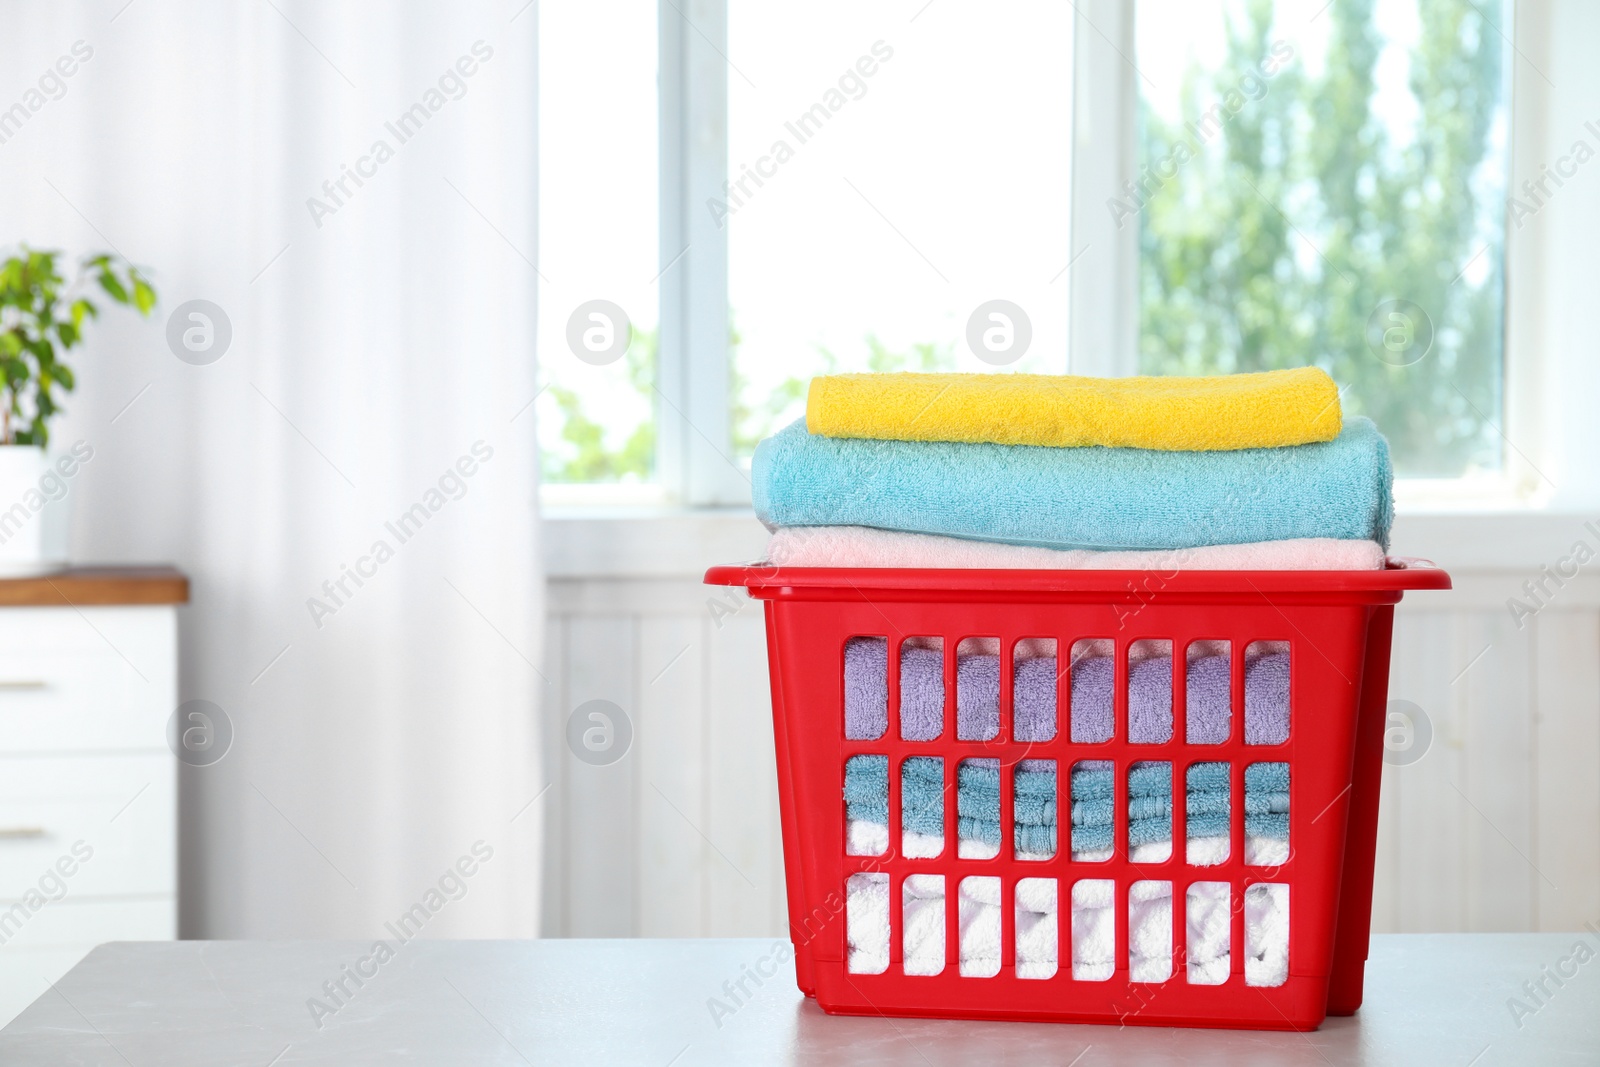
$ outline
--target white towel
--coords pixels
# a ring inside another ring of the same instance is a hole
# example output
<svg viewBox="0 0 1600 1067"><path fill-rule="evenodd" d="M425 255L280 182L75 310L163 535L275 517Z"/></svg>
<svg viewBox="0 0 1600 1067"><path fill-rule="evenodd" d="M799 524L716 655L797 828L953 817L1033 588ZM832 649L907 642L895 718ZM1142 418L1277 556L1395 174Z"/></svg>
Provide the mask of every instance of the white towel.
<svg viewBox="0 0 1600 1067"><path fill-rule="evenodd" d="M1193 883L1185 906L1187 981L1192 984L1222 984L1231 976L1231 913L1227 883ZM1273 883L1253 885L1245 894L1245 982L1252 986L1277 986L1286 981L1288 964L1288 886ZM1110 980L1115 967L1115 885L1110 879L1084 879L1072 886L1072 971L1076 980ZM1129 891L1130 976L1133 981L1162 981L1172 975L1171 883L1160 879L1134 882ZM911 875L902 883L904 936L902 950L906 974L936 974L944 971L946 890L944 875ZM999 879L991 876L964 877L958 891L961 975L984 978L1000 973L1001 904ZM852 874L847 885L847 924L850 972L882 973L889 968L888 874ZM1022 978L1048 978L1057 970L1058 908L1056 879L1040 877L1018 882L1016 929L1017 975ZM1248 838L1246 852L1273 850L1283 843Z"/></svg>
<svg viewBox="0 0 1600 1067"><path fill-rule="evenodd" d="M863 820L850 820L847 827L846 854L856 856L884 855L888 849L888 831L886 825ZM1280 866L1288 861L1288 840L1248 835L1245 841L1245 863L1254 866ZM1228 859L1229 839L1224 837L1190 838L1186 843L1186 862L1193 866L1214 866ZM943 853L943 836L906 832L901 837L902 853L908 858L936 858ZM1155 841L1134 846L1129 859L1136 864L1163 863L1170 857L1171 841ZM961 839L958 844L958 856L964 859L991 859L998 855L998 846L973 839ZM1111 849L1073 852L1074 862L1101 862L1111 858ZM1052 857L1024 852L1020 859L1044 860Z"/></svg>
<svg viewBox="0 0 1600 1067"><path fill-rule="evenodd" d="M771 565L796 567L981 569L1244 570L1374 570L1384 566L1384 551L1375 541L1314 538L1211 546L1180 550L1135 551L1067 550L1015 545L856 526L778 527L769 541L766 558Z"/></svg>
<svg viewBox="0 0 1600 1067"><path fill-rule="evenodd" d="M945 965L944 881L941 876L914 875L906 878L902 917L906 927L904 970L908 975L929 975L941 972ZM887 954L887 938L883 948Z"/></svg>
<svg viewBox="0 0 1600 1067"><path fill-rule="evenodd" d="M848 855L873 856L886 854L888 847L888 833L885 825L863 820L851 820L848 826L846 850ZM1252 836L1246 838L1246 864L1262 866L1277 866L1287 861L1288 849L1286 840ZM1213 866L1228 859L1229 839L1224 837L1188 839L1186 847L1186 863L1196 866ZM903 854L908 858L936 858L943 853L943 836L904 832L901 839ZM1170 857L1171 841L1155 841L1134 846L1129 859L1137 865L1164 862ZM958 846L959 858L985 860L998 856L999 846L974 839L960 839ZM1111 849L1074 852L1074 862L1101 862L1111 858ZM1023 853L1018 858L1031 861L1040 861L1053 858L1043 854Z"/></svg>
<svg viewBox="0 0 1600 1067"><path fill-rule="evenodd" d="M1245 893L1246 937L1246 984L1254 986L1279 986L1286 981L1288 974L1289 920L1288 886L1280 883L1261 883L1249 887Z"/></svg>
<svg viewBox="0 0 1600 1067"><path fill-rule="evenodd" d="M877 856L886 854L889 845L887 825L866 820L850 820L847 826L846 843L846 854L854 856ZM930 835L907 831L901 834L901 848L906 858L935 858L943 853L943 835ZM998 854L998 845L986 843L980 840L963 838L958 842L958 856L964 859L994 859ZM1043 854L1024 853L1018 858L1037 861L1053 858Z"/></svg>

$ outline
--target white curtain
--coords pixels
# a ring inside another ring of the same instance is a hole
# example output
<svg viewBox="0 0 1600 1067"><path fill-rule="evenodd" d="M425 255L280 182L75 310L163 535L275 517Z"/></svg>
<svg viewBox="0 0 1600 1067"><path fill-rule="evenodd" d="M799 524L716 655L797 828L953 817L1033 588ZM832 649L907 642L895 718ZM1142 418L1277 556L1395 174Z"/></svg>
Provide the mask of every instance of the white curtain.
<svg viewBox="0 0 1600 1067"><path fill-rule="evenodd" d="M537 747L542 613L534 420L536 11L524 2L316 2L305 0L116 0L82 4L13 0L0 39L0 109L24 105L0 147L0 244L117 251L151 270L162 301L150 320L108 309L72 361L81 380L55 438L89 442L95 455L73 484L72 552L76 561L173 561L191 575L194 597L181 618L181 696L220 705L236 731L231 751L212 767L184 767L180 785L183 937L376 937L467 855L474 873L426 925L427 936L528 936L537 933L542 771ZM233 329L226 353L205 366L179 360L168 344L167 321L179 304L201 298L222 307Z"/></svg>

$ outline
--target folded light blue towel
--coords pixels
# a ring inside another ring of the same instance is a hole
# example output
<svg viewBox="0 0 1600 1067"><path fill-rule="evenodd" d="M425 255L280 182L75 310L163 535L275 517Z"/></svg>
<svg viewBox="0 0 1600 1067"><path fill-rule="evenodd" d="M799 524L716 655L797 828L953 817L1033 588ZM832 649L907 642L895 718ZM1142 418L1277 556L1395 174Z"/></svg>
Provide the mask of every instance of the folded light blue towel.
<svg viewBox="0 0 1600 1067"><path fill-rule="evenodd" d="M1054 762L1024 759L1015 770L1013 816L1017 844L1025 853L1054 854L1057 836L1057 782ZM1113 773L1109 762L1081 760L1071 769L1071 840L1074 851L1111 848L1114 816ZM959 838L998 845L1000 838L999 768L996 759L964 759L957 768L957 831ZM1165 761L1134 764L1128 773L1127 831L1131 845L1171 839L1171 765ZM1228 763L1212 761L1190 765L1186 773L1186 836L1191 839L1224 836L1229 834L1230 788ZM1289 767L1284 761L1246 765L1245 829L1246 835L1288 839ZM901 796L903 830L936 836L944 833L944 789L943 760L931 757L912 757L902 764ZM886 824L888 815L888 759L882 755L856 755L847 760L844 790L848 818Z"/></svg>
<svg viewBox="0 0 1600 1067"><path fill-rule="evenodd" d="M1349 418L1336 440L1293 447L1205 452L1181 452L1095 447L1068 448L830 438L808 434L803 418L758 445L752 466L753 500L757 516L768 526L856 525L1054 548L1173 549L1303 538L1368 539L1386 546L1393 515L1391 466L1387 444L1369 419Z"/></svg>

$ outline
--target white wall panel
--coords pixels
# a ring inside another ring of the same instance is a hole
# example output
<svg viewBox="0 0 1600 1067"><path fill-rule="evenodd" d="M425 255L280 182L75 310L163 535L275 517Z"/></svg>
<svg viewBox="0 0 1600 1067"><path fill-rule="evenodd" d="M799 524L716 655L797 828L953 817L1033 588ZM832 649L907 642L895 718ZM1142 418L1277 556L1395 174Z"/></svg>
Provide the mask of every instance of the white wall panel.
<svg viewBox="0 0 1600 1067"><path fill-rule="evenodd" d="M1542 875L1535 886L1537 930L1575 930L1587 922L1600 921L1600 612L1552 610L1543 613L1532 622L1537 636L1533 675L1537 706L1533 724L1535 781L1533 861Z"/></svg>
<svg viewBox="0 0 1600 1067"><path fill-rule="evenodd" d="M709 803L707 764L706 682L708 661L698 617L644 617L640 623L640 704L634 724L636 753L640 773L638 823L638 867L643 883L638 897L640 937L700 936L709 922L708 873L716 858L699 827L706 826Z"/></svg>
<svg viewBox="0 0 1600 1067"><path fill-rule="evenodd" d="M566 720L573 711L591 700L614 702L630 719L637 716L635 642L637 621L632 617L607 615L567 619L567 674L568 706L550 709L559 716L563 757L566 761L567 842L565 851L568 883L566 912L574 936L632 936L638 932L636 906L640 883L636 854L638 800L635 777L641 753L636 745L613 763L595 766L573 757L567 742Z"/></svg>

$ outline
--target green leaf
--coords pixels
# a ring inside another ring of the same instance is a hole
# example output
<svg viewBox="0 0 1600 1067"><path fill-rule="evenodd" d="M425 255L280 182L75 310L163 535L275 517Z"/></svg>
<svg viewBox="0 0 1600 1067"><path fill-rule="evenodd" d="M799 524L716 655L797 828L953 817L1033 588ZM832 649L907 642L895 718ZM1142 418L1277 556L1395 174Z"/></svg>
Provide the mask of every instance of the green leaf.
<svg viewBox="0 0 1600 1067"><path fill-rule="evenodd" d="M16 254L0 260L0 308L16 309L6 313L7 328L0 330L0 407L10 413L11 442L43 446L49 441L48 421L60 412L56 390L69 393L77 387L75 373L57 359L85 342L84 322L99 318L98 304L80 291L92 281L111 299L148 317L158 301L157 292L144 273L113 253L101 252L78 259L80 272L69 287L59 268L63 258L59 251L21 247Z"/></svg>
<svg viewBox="0 0 1600 1067"><path fill-rule="evenodd" d="M122 283L108 267L101 271L98 277L99 284L116 302L126 305L130 303L131 297Z"/></svg>
<svg viewBox="0 0 1600 1067"><path fill-rule="evenodd" d="M136 273L132 273L134 305L141 315L148 315L156 303L156 294L153 288L141 277Z"/></svg>

